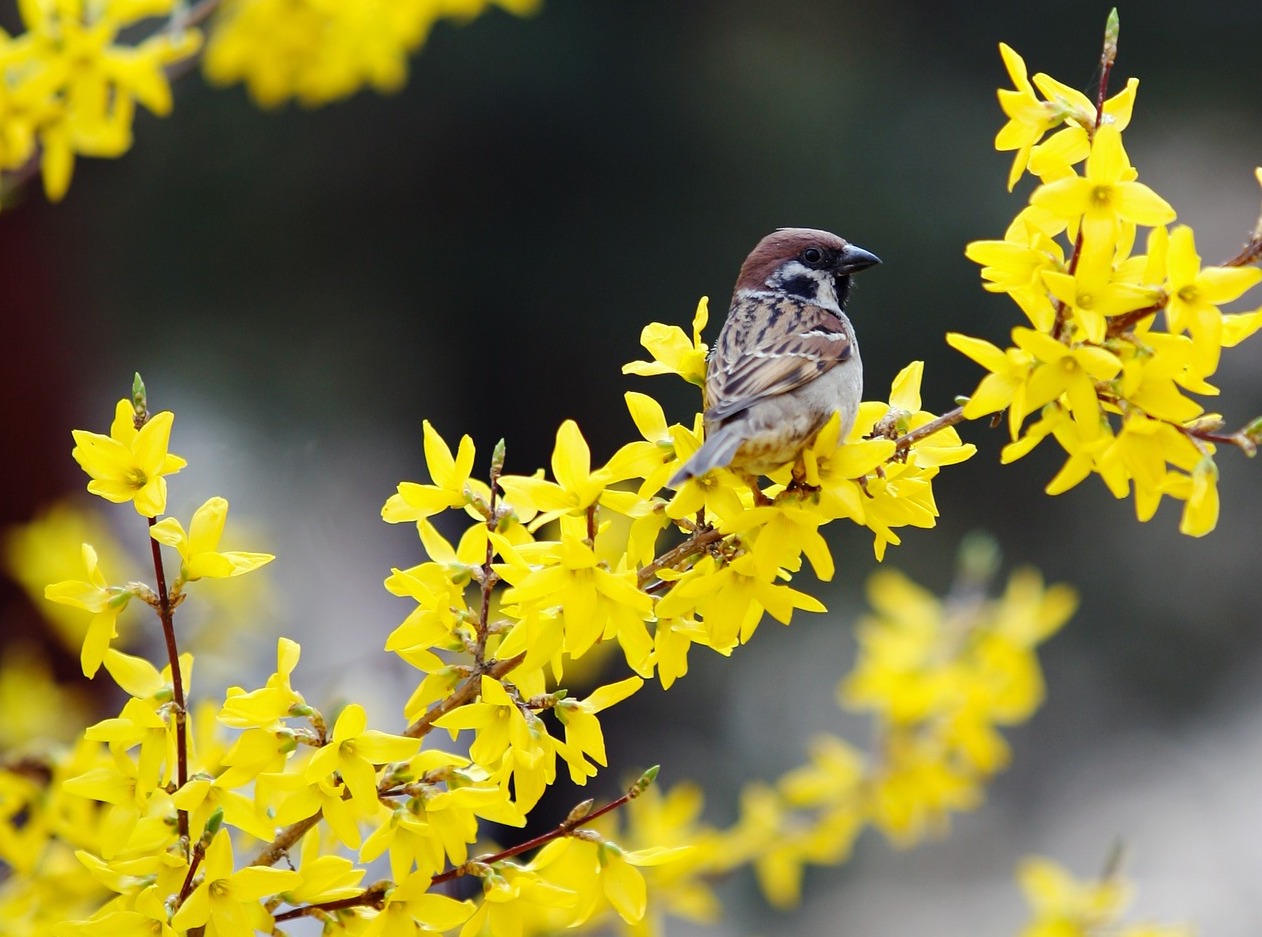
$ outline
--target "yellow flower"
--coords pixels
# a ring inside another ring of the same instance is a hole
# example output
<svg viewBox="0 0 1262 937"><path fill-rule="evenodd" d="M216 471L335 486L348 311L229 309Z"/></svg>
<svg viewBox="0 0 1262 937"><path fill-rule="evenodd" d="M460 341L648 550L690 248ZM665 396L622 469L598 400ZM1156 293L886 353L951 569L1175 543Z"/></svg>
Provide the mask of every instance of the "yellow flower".
<svg viewBox="0 0 1262 937"><path fill-rule="evenodd" d="M1017 150L1008 178L1008 188L1010 192L1026 168L1032 148L1047 131L1059 125L1064 118L1057 110L1037 98L1028 77L1026 66L1020 55L1004 43L1000 43L999 49L1015 90L1003 89L998 90L999 103L1010 121L997 133L994 144L996 151Z"/></svg>
<svg viewBox="0 0 1262 937"><path fill-rule="evenodd" d="M636 361L623 366L623 373L644 376L673 373L698 386L704 386L705 380L707 347L700 337L708 321L708 297L702 297L698 304L693 320L693 333L691 339L677 326L652 323L645 327L641 336L641 343L654 358L654 362Z"/></svg>
<svg viewBox="0 0 1262 937"><path fill-rule="evenodd" d="M350 792L352 801L362 816L370 816L376 810L376 765L408 759L420 748L420 740L367 729L367 714L360 704L352 703L346 707L338 717L330 740L314 754L304 769L303 776L309 784L326 778L335 771L339 773Z"/></svg>
<svg viewBox="0 0 1262 937"><path fill-rule="evenodd" d="M225 578L238 576L265 565L275 559L271 554L231 551L218 553L217 548L222 535L229 504L223 497L211 497L194 513L187 534L176 518L168 517L151 526L150 533L154 540L176 549L182 560L180 577L181 581L195 581L202 578Z"/></svg>
<svg viewBox="0 0 1262 937"><path fill-rule="evenodd" d="M1121 369L1121 362L1116 356L1102 348L1089 345L1067 346L1040 332L1019 327L1013 329L1012 336L1015 344L1030 355L1037 363L1028 380L1023 408L1026 412L1018 415L1021 420L1025 415L1064 395L1079 431L1086 439L1093 439L1101 433L1103 416L1096 390L1096 382L1113 379Z"/></svg>
<svg viewBox="0 0 1262 937"><path fill-rule="evenodd" d="M78 430L71 432L76 444L71 454L92 479L87 486L89 492L115 503L132 502L138 513L152 518L165 511L167 493L165 476L179 472L187 464L185 459L167 452L174 415L168 410L152 415L138 431L134 424L134 408L128 399L118 401L109 436Z"/></svg>
<svg viewBox="0 0 1262 937"><path fill-rule="evenodd" d="M557 702L554 711L565 729L565 746L560 751L569 766L572 780L577 784L584 785L587 778L596 774L596 770L586 762L585 755L603 767L607 764L603 734L596 714L627 698L638 690L645 681L634 675L619 682L599 687L583 700L563 699Z"/></svg>
<svg viewBox="0 0 1262 937"><path fill-rule="evenodd" d="M382 509L381 518L388 523L398 523L422 520L448 509L466 507L476 496L486 500L489 496L489 490L485 484L471 480L470 476L475 456L475 448L472 440L467 434L461 438L456 456L452 455L450 448L427 419L423 423L424 449L427 466L433 483L400 482L396 494L389 497Z"/></svg>
<svg viewBox="0 0 1262 937"><path fill-rule="evenodd" d="M317 0L234 0L225 4L207 49L203 70L212 83L225 84L244 81L251 98L262 107L277 107L293 97L306 106L316 106L351 95L366 86L383 93L398 91L407 80L408 58L422 46L434 25L443 18L466 20L476 17L492 4L487 0L436 3L431 0L358 0L352 4ZM538 7L538 0L496 0L495 4L517 15L526 15Z"/></svg>
<svg viewBox="0 0 1262 937"><path fill-rule="evenodd" d="M88 627L81 650L81 664L84 675L91 678L99 668L113 638L117 637L116 619L133 595L133 591L128 587L110 586L99 568L96 551L86 542L82 547L82 557L88 576L88 581L64 581L46 586L45 596L48 600L92 612L94 616Z"/></svg>
<svg viewBox="0 0 1262 937"><path fill-rule="evenodd" d="M1128 160L1122 144L1120 131L1116 125L1105 123L1097 130L1087 159L1085 177L1062 178L1039 187L1030 197L1031 204L1046 209L1071 224L1081 223L1084 258L1103 254L1111 258L1116 234L1122 222L1152 226L1166 224L1176 217L1174 209L1150 188L1134 180L1135 173Z"/></svg>
<svg viewBox="0 0 1262 937"><path fill-rule="evenodd" d="M261 903L262 898L280 893L300 883L303 877L296 871L253 866L234 871L234 860L228 830L222 829L215 836L207 850L201 868L202 880L170 919L172 926L180 930L204 926L207 937L224 937L252 933L255 929L270 931L274 922Z"/></svg>
<svg viewBox="0 0 1262 937"><path fill-rule="evenodd" d="M42 151L41 166L46 194L52 202L62 199L70 182L76 153L94 156L118 157L130 148L136 102L161 117L169 112L173 103L165 67L193 55L200 47L200 33L195 30L163 30L135 46L119 42L119 34L135 22L154 15L165 15L174 8L174 0L159 0L143 4L19 3L27 32L11 42L8 66L14 67L28 88L39 88L45 98L34 106L39 116L37 128Z"/></svg>
<svg viewBox="0 0 1262 937"><path fill-rule="evenodd" d="M1194 235L1191 228L1181 225L1170 232L1166 289L1170 298L1165 312L1171 333L1190 332L1193 341L1192 364L1194 372L1200 376L1209 376L1216 371L1221 349L1224 343L1224 318L1217 306L1236 299L1262 280L1262 269L1255 267L1201 267L1201 260L1195 249Z"/></svg>
<svg viewBox="0 0 1262 937"><path fill-rule="evenodd" d="M503 475L498 482L513 505L522 505L532 512L543 512L530 524L532 529L563 514L581 513L602 499L613 477L604 469L592 471L590 450L576 422L566 419L558 429L551 461L554 483L537 476Z"/></svg>

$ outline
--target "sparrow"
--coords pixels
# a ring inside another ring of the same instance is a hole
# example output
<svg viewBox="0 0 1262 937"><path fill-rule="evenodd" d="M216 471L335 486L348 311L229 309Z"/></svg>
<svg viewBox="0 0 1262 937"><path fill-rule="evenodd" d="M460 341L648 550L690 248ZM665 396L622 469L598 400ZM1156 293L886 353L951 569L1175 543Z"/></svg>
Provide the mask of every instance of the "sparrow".
<svg viewBox="0 0 1262 937"><path fill-rule="evenodd" d="M853 327L845 312L853 274L881 262L875 255L831 233L817 229L781 228L762 239L741 265L727 317L708 359L704 396L704 443L671 479L672 488L721 466L751 478L795 460L835 412L841 415L841 439L851 430L862 396L862 367Z"/></svg>

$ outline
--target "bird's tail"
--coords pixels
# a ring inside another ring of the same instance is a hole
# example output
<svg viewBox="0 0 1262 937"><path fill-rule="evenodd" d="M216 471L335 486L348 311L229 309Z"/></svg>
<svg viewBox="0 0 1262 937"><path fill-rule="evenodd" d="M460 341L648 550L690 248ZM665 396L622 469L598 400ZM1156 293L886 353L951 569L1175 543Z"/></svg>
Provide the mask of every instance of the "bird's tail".
<svg viewBox="0 0 1262 937"><path fill-rule="evenodd" d="M742 436L735 426L726 426L707 438L703 444L672 478L668 484L672 487L677 488L689 479L701 476L713 469L730 465L742 441Z"/></svg>

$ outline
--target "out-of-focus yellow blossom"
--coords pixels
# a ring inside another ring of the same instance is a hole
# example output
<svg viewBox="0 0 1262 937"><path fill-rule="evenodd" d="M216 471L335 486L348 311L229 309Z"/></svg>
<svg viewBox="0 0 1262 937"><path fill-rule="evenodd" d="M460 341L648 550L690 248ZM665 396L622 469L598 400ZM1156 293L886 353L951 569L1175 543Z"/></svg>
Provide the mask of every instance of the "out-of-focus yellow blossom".
<svg viewBox="0 0 1262 937"><path fill-rule="evenodd" d="M134 419L135 411L130 400L122 399L118 403L108 436L75 429L72 434L76 444L71 454L91 479L87 487L89 492L116 503L132 502L138 513L151 518L165 511L167 492L165 476L179 472L187 464L184 459L167 451L174 416L169 410L154 414L137 430Z"/></svg>
<svg viewBox="0 0 1262 937"><path fill-rule="evenodd" d="M176 0L89 2L82 0L25 0L18 5L26 31L11 38L0 31L0 170L15 169L38 157L48 199L58 202L68 189L76 155L118 157L130 149L135 106L137 102L158 116L166 116L173 106L166 68L197 53L201 40L199 31L172 27L152 34L135 45L121 38L139 21L173 14Z"/></svg>
<svg viewBox="0 0 1262 937"><path fill-rule="evenodd" d="M79 688L58 686L48 662L35 648L28 645L8 643L5 647L0 671L0 752L19 752L29 744L45 744L51 740L66 742L78 734L89 713L88 702Z"/></svg>
<svg viewBox="0 0 1262 937"><path fill-rule="evenodd" d="M1031 856L1021 861L1016 872L1017 881L1031 909L1031 919L1020 932L1020 937L1143 937L1191 937L1192 929L1179 925L1159 925L1148 923L1124 923L1119 919L1131 900L1131 887L1114 868L1098 879L1079 879L1051 859Z"/></svg>
<svg viewBox="0 0 1262 937"><path fill-rule="evenodd" d="M136 580L139 575L136 565L95 510L61 501L38 513L29 523L13 525L0 533L0 558L5 570L18 584L55 628L57 636L68 649L78 649L82 643L82 616L70 606L43 602L46 585L77 576L82 571L81 544L90 543L111 569L119 572L121 582ZM118 622L126 639L128 619Z"/></svg>
<svg viewBox="0 0 1262 937"><path fill-rule="evenodd" d="M316 106L347 97L368 86L381 93L397 92L407 80L407 59L423 45L434 25L441 19L469 20L481 14L493 4L518 15L527 15L537 9L540 0L361 0L352 4L332 0L226 0L213 25L204 63L206 77L218 85L243 81L252 98L262 107L277 107L293 97L305 106Z"/></svg>

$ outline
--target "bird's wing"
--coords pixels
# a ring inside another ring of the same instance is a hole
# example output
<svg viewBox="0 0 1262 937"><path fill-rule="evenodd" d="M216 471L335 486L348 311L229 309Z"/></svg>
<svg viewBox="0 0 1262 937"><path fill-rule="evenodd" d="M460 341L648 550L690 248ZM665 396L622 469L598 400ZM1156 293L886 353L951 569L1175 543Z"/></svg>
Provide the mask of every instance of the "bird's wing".
<svg viewBox="0 0 1262 937"><path fill-rule="evenodd" d="M706 383L707 421L722 420L763 400L792 391L849 359L854 351L848 330L836 316L814 305L782 299L773 303L763 314L750 319L749 328L735 328L720 338ZM791 304L798 308L791 310L783 307Z"/></svg>

